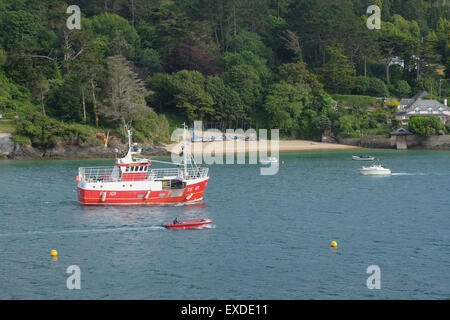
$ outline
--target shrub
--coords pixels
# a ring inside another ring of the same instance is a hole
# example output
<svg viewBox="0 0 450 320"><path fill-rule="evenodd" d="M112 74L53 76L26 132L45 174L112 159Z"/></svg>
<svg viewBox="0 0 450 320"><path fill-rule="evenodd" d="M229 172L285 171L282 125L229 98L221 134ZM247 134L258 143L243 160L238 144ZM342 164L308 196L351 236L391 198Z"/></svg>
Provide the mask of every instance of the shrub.
<svg viewBox="0 0 450 320"><path fill-rule="evenodd" d="M89 143L92 144L102 144L99 140L95 138L95 134L91 127L85 125L79 124L72 124L66 126L63 131L63 135L62 137L64 141L69 141L73 144Z"/></svg>
<svg viewBox="0 0 450 320"><path fill-rule="evenodd" d="M152 111L147 113L142 117L135 122L134 129L134 136L136 141L145 142L145 140L149 140L155 143L170 141L169 123L164 115L159 115Z"/></svg>
<svg viewBox="0 0 450 320"><path fill-rule="evenodd" d="M371 96L384 97L388 95L388 92L386 84L380 79L378 78L373 77L371 78L370 79L370 86L368 91L367 94Z"/></svg>
<svg viewBox="0 0 450 320"><path fill-rule="evenodd" d="M324 132L322 131L329 130L331 127L331 120L325 115L321 115L315 119L314 124L315 128L318 130Z"/></svg>
<svg viewBox="0 0 450 320"><path fill-rule="evenodd" d="M369 77L360 76L356 78L355 84L354 93L359 95L363 95L367 94L368 91L370 86L370 82Z"/></svg>
<svg viewBox="0 0 450 320"><path fill-rule="evenodd" d="M28 137L21 135L17 134L13 134L12 139L15 142L21 145L26 145L30 143L30 139Z"/></svg>
<svg viewBox="0 0 450 320"><path fill-rule="evenodd" d="M95 141L95 136L90 128L86 126L78 124L68 125L56 120L43 115L38 112L31 112L20 119L17 123L17 133L16 137L18 143L27 143L23 137L27 137L33 146L45 148L52 148L60 141L67 141L76 144Z"/></svg>
<svg viewBox="0 0 450 320"><path fill-rule="evenodd" d="M409 121L409 129L414 132L420 135L425 137L433 135L437 135L444 127L440 118L435 116L413 116Z"/></svg>
<svg viewBox="0 0 450 320"><path fill-rule="evenodd" d="M403 80L398 80L400 81L397 81L393 89L394 90L394 94L399 98L406 98L411 96L411 88L407 81Z"/></svg>
<svg viewBox="0 0 450 320"><path fill-rule="evenodd" d="M394 99L390 99L386 104L387 106L391 108L395 108L400 105L400 102L398 100Z"/></svg>
<svg viewBox="0 0 450 320"><path fill-rule="evenodd" d="M388 95L387 85L381 80L377 78L373 77L365 77L361 76L356 78L355 88L354 89L354 93L361 95L367 95L371 96L384 97Z"/></svg>

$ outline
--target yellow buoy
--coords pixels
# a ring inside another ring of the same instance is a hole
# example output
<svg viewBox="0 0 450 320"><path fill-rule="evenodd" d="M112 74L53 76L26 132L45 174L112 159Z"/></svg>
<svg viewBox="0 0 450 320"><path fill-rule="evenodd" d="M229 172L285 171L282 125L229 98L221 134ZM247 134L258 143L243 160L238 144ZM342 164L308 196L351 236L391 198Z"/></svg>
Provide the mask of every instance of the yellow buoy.
<svg viewBox="0 0 450 320"><path fill-rule="evenodd" d="M338 245L336 241L332 241L330 245L332 246L330 247L336 248Z"/></svg>
<svg viewBox="0 0 450 320"><path fill-rule="evenodd" d="M50 254L52 257L55 257L59 254L58 253L56 250L52 250L51 249Z"/></svg>

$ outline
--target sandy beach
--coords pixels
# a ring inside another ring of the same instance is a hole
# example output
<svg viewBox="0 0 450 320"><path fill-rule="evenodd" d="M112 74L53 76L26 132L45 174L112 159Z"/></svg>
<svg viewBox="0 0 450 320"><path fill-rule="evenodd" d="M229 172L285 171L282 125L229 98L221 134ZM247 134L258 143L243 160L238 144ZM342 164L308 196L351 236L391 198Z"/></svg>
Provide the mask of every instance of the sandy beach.
<svg viewBox="0 0 450 320"><path fill-rule="evenodd" d="M262 140L260 141L227 141L223 142L219 141L215 142L197 142L188 144L188 148L191 149L191 154L198 154L204 152L211 154L218 153L223 153L225 154L230 153L257 152L266 150L269 152L276 151L277 148L274 142ZM328 150L339 150L362 149L359 147L346 145L318 142L303 140L279 140L278 143L278 152L301 151ZM182 144L180 143L173 143L165 146L166 150L170 152L180 153Z"/></svg>

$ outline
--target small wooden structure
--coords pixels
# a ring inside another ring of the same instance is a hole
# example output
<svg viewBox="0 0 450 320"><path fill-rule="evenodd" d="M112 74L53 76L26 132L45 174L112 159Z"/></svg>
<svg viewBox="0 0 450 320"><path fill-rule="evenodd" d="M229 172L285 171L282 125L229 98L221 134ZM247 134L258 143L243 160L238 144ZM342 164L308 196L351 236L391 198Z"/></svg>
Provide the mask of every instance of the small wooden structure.
<svg viewBox="0 0 450 320"><path fill-rule="evenodd" d="M406 150L407 148L407 137L408 135L412 135L414 134L410 132L404 128L400 127L402 128L399 128L390 133L391 136L395 136L396 138L396 146L397 150Z"/></svg>

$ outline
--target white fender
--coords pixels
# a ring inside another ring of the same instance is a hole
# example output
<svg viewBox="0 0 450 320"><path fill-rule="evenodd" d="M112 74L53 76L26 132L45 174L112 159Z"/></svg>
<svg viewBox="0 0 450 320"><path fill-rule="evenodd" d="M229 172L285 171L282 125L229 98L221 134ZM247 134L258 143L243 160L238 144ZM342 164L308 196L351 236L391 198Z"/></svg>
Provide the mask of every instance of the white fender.
<svg viewBox="0 0 450 320"><path fill-rule="evenodd" d="M104 202L106 199L107 192L102 192L101 195L101 202Z"/></svg>
<svg viewBox="0 0 450 320"><path fill-rule="evenodd" d="M151 190L150 190L145 194L144 199L147 200L148 199L151 193Z"/></svg>

